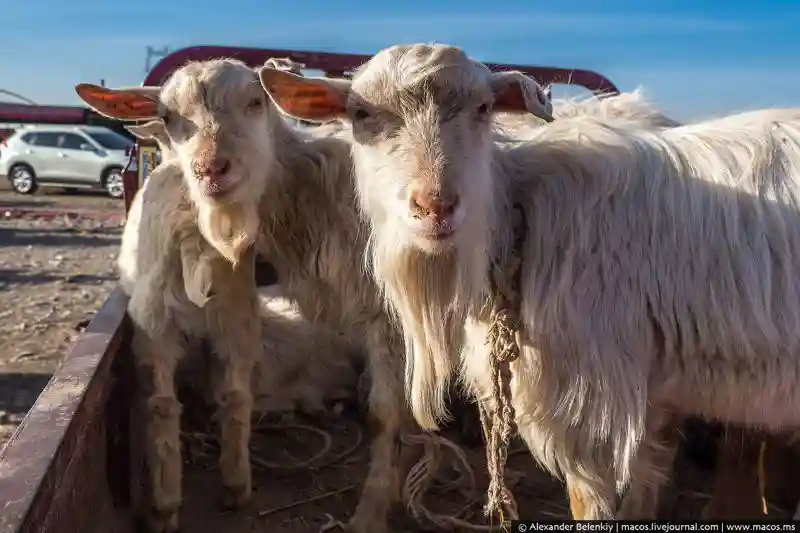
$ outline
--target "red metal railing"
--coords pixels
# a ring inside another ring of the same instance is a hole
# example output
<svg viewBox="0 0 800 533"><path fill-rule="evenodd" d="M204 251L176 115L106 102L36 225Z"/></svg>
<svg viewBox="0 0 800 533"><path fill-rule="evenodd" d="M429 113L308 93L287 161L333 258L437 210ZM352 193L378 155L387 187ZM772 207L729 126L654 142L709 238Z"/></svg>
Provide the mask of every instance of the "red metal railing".
<svg viewBox="0 0 800 533"><path fill-rule="evenodd" d="M232 57L240 60L254 67L263 65L266 60L272 57L288 57L295 61L305 64L306 68L324 71L328 77L342 77L370 59L369 55L273 49L261 49L236 47L196 46L178 50L159 61L145 79L143 85L161 85L173 71L189 61L207 60L213 58ZM593 92L618 92L617 88L610 80L599 74L589 70L556 68L552 67L486 63L493 70L518 70L533 77L543 84L559 83L582 86Z"/></svg>

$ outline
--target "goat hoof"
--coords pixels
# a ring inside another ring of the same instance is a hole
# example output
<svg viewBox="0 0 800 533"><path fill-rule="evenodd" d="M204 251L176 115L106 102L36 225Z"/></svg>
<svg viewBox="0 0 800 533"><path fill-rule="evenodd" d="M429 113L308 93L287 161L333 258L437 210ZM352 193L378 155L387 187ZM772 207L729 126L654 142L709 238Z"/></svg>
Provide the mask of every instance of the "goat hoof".
<svg viewBox="0 0 800 533"><path fill-rule="evenodd" d="M219 503L221 509L225 511L231 511L240 509L249 503L252 493L251 487L248 484L243 486L223 486Z"/></svg>

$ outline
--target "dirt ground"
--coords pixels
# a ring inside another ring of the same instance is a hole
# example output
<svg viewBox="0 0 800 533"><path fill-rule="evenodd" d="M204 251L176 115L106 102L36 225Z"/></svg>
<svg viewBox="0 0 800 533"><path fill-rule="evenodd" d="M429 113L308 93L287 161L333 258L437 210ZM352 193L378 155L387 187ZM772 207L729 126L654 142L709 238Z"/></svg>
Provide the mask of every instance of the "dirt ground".
<svg viewBox="0 0 800 533"><path fill-rule="evenodd" d="M59 189L45 189L32 196L23 196L10 191L4 179L0 179L0 447L10 436L66 354L81 329L91 318L115 284L114 262L121 231L120 225L124 211L123 203L96 193L80 192L68 194Z"/></svg>

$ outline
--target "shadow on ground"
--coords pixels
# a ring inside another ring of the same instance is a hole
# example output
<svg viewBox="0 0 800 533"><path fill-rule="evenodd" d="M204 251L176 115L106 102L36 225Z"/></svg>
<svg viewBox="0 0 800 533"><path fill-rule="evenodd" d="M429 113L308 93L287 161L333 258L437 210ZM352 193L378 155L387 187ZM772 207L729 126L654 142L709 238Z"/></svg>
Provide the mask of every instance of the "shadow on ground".
<svg viewBox="0 0 800 533"><path fill-rule="evenodd" d="M62 272L55 270L50 271L36 270L26 270L11 268L0 268L0 290L13 285L37 285L61 281L62 282L87 285L95 285L110 281L116 281L117 277L110 275L77 274L71 275L66 275Z"/></svg>
<svg viewBox="0 0 800 533"><path fill-rule="evenodd" d="M65 189L59 190L55 188L47 192L52 195L57 193L59 196L86 197L94 197L110 199L108 195L105 191L89 189Z"/></svg>
<svg viewBox="0 0 800 533"><path fill-rule="evenodd" d="M119 228L103 228L103 233L94 235L83 230L68 228L43 229L31 228L0 228L0 246L26 246L30 245L37 246L64 247L98 247L114 245L115 238L120 232Z"/></svg>
<svg viewBox="0 0 800 533"><path fill-rule="evenodd" d="M60 196L75 197L87 197L110 198L104 190L92 189L74 188L50 187L51 186L41 187L34 195L24 195L14 192L8 180L4 177L0 175L0 191L8 192L14 194L14 200L13 205L20 206L20 202L16 202L16 198L26 199L21 202L27 202L32 206L39 206L45 203L54 203L42 198L55 197L56 201Z"/></svg>
<svg viewBox="0 0 800 533"><path fill-rule="evenodd" d="M29 373L1 373L0 378L0 423L7 423L4 419L14 416L24 415L31 407L51 378L51 374Z"/></svg>
<svg viewBox="0 0 800 533"><path fill-rule="evenodd" d="M32 200L15 200L13 202L9 201L0 201L0 210L6 208L37 208L52 207L56 205L56 201L42 199Z"/></svg>

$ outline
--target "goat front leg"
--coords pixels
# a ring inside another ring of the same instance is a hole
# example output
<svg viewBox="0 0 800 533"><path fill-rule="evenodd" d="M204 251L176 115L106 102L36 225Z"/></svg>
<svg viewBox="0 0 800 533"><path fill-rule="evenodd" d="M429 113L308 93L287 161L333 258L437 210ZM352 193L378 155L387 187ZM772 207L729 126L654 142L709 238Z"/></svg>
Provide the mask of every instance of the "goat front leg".
<svg viewBox="0 0 800 533"><path fill-rule="evenodd" d="M614 509L616 505L616 487L612 476L604 476L599 479L589 480L581 475L573 475L567 474L566 479L571 515L574 520L615 520Z"/></svg>
<svg viewBox="0 0 800 533"><path fill-rule="evenodd" d="M180 441L180 426L181 406L177 398L175 388L175 374L178 363L186 351L179 334L173 329L153 338L140 328L135 327L132 342L132 348L136 358L139 387L143 389L137 395L145 400L143 416L144 430L144 449L148 474L149 498L136 506L150 533L173 533L178 531L178 514L182 498L181 486L182 476L182 463ZM133 443L132 451L137 449L137 443Z"/></svg>
<svg viewBox="0 0 800 533"><path fill-rule="evenodd" d="M390 533L388 518L392 505L401 500L401 480L411 459L403 456L409 450L401 444L401 433L413 426L404 398L402 363L403 354L399 340L393 339L389 324L377 323L368 328L366 343L370 376L370 386L368 403L370 425L373 430L369 468L357 507L348 525L348 530L354 533Z"/></svg>
<svg viewBox="0 0 800 533"><path fill-rule="evenodd" d="M251 419L253 408L252 378L255 362L261 350L261 323L258 307L253 266L254 255L252 251L234 271L230 264L217 261L214 265L214 282L223 284L225 294L220 293L209 301L206 307L210 341L214 355L221 370L215 377L213 386L220 432L220 453L219 464L223 485L221 504L226 509L240 508L250 501L252 490L252 478L249 449L251 434Z"/></svg>
<svg viewBox="0 0 800 533"><path fill-rule="evenodd" d="M611 453L603 443L583 444L589 441L580 428L561 432L558 437L561 449L552 450L561 458L557 466L564 473L572 520L614 520L617 503L617 488L616 477ZM531 450L541 450L541 436L547 432L540 432L535 424L527 427L520 427L520 433Z"/></svg>

